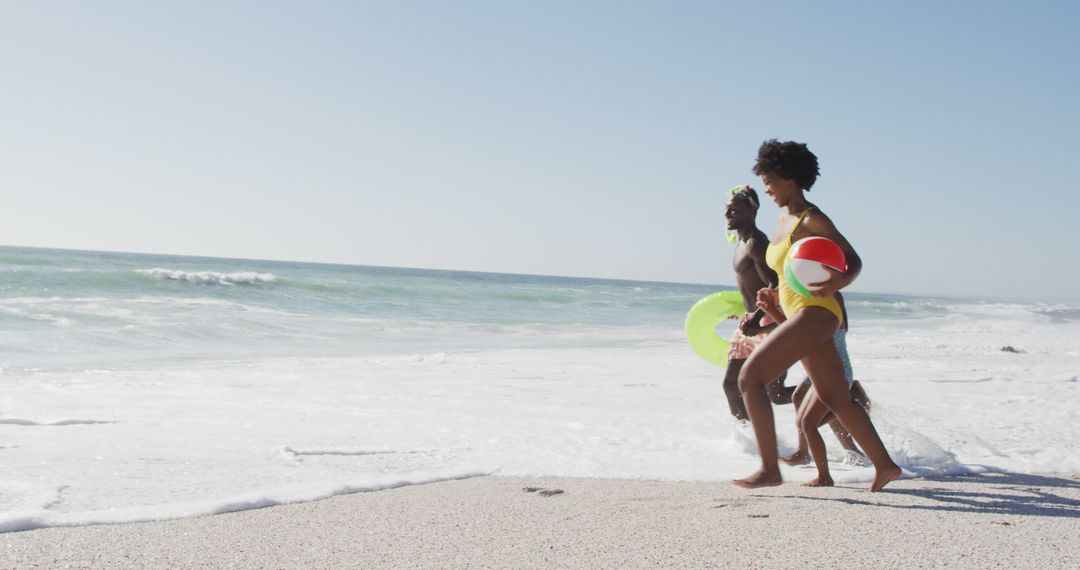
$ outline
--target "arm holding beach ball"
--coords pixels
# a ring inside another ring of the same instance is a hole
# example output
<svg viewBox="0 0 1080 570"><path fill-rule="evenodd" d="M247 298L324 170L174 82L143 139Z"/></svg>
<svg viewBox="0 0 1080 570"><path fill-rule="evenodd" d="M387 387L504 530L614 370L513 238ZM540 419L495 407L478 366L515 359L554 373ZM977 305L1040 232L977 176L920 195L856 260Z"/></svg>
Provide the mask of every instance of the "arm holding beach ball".
<svg viewBox="0 0 1080 570"><path fill-rule="evenodd" d="M847 263L847 271L843 272L830 267L824 267L831 276L826 280L821 282L808 284L809 291L812 296L822 298L834 296L837 292L851 284L857 277L863 268L861 259L850 243L837 229L827 215L816 210L804 220L803 225L811 235L826 238L837 244L843 252Z"/></svg>

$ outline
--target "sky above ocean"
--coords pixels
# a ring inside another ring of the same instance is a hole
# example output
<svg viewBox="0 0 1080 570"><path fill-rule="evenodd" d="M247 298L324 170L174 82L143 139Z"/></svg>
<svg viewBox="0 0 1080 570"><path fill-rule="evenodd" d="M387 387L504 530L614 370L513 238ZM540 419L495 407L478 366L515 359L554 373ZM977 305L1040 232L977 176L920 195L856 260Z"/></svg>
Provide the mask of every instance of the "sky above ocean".
<svg viewBox="0 0 1080 570"><path fill-rule="evenodd" d="M1078 147L1080 80L1073 70L1080 41L1071 28L1080 8L1068 2L912 2L897 4L841 2L452 2L57 2L0 3L0 66L0 184L6 191L0 215L0 244L694 283L733 283L729 247L723 239L723 199L727 187L758 182L750 172L758 144L772 137L805 141L820 158L822 176L808 197L829 213L864 258L865 270L852 291L1052 300L1078 300L1072 217L1080 205L1069 168ZM778 211L766 200L758 224L770 233Z"/></svg>

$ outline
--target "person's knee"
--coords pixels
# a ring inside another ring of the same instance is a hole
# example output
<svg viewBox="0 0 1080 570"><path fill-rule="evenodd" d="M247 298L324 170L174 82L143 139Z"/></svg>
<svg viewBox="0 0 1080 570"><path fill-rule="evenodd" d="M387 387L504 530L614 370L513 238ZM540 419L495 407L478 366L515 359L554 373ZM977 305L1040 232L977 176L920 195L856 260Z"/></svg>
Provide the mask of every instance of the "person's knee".
<svg viewBox="0 0 1080 570"><path fill-rule="evenodd" d="M803 408L798 411L796 415L795 422L796 428L800 431L802 431L802 427L804 419L806 415L806 410L807 409Z"/></svg>
<svg viewBox="0 0 1080 570"><path fill-rule="evenodd" d="M753 366L743 366L739 373L737 383L740 392L745 393L752 390L758 390L762 389L762 384L760 380L760 376Z"/></svg>
<svg viewBox="0 0 1080 570"><path fill-rule="evenodd" d="M795 388L792 394L791 400L796 410L800 409L809 391L809 385L801 383Z"/></svg>
<svg viewBox="0 0 1080 570"><path fill-rule="evenodd" d="M802 414L798 419L798 428L805 434L818 430L817 424L820 417L816 414Z"/></svg>

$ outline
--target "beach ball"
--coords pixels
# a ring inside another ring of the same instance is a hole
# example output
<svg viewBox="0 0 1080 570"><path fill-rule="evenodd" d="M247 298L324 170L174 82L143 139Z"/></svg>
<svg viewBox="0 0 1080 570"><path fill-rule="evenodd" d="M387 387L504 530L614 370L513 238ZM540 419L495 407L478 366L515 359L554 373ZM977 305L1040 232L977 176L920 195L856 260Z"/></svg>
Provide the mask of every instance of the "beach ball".
<svg viewBox="0 0 1080 570"><path fill-rule="evenodd" d="M811 297L810 291L818 289L809 287L806 284L822 282L828 279L830 275L825 267L829 267L843 272L847 270L846 258L842 250L835 242L823 237L809 237L797 241L790 248L784 264L784 277L789 286L802 297Z"/></svg>

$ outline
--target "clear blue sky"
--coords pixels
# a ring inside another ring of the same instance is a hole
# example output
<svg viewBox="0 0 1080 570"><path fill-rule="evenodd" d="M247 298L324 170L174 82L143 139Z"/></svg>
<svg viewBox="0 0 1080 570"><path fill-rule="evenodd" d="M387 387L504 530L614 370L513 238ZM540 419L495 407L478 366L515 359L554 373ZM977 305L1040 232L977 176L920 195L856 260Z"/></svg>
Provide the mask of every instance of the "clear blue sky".
<svg viewBox="0 0 1080 570"><path fill-rule="evenodd" d="M806 141L821 159L822 176L809 197L831 215L866 260L855 290L1080 300L1076 223L1080 202L1075 173L1080 135L1079 10L1073 2L432 2L0 1L0 8L0 175L2 244L708 283L733 283L730 246L723 240L723 192L737 183L757 183L750 171L760 141L773 137ZM777 209L766 201L758 223L771 233Z"/></svg>

